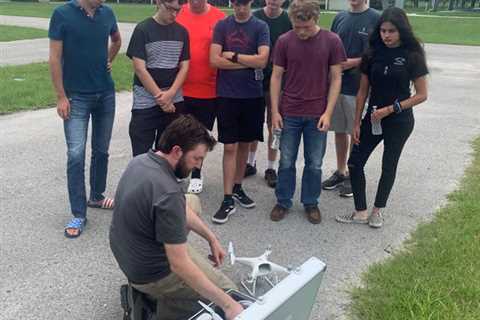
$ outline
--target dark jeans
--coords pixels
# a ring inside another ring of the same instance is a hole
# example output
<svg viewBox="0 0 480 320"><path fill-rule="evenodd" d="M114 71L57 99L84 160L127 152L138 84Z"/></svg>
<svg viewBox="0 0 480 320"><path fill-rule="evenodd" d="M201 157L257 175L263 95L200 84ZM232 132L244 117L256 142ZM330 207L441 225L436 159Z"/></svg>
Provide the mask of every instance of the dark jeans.
<svg viewBox="0 0 480 320"><path fill-rule="evenodd" d="M384 208L386 204L395 180L397 165L403 148L414 127L414 121L413 116L407 118L401 121L391 121L387 118L382 121L382 135L372 135L371 130L370 114L367 114L361 124L360 141L360 145L354 145L349 159L348 164L354 198L355 208L358 211L367 209L366 198L366 184L365 180L364 167L369 157L378 144L383 140L384 142L384 150L382 160L382 169L381 176L379 181L374 205L378 208Z"/></svg>
<svg viewBox="0 0 480 320"><path fill-rule="evenodd" d="M313 206L317 206L321 191L322 163L326 148L326 144L327 134L317 129L318 118L304 117L286 117L283 117L283 127L280 142L280 159L278 173L278 181L275 192L278 204L287 209L292 207L292 200L296 186L296 163L300 141L303 134L305 165L302 178L301 201L305 207Z"/></svg>
<svg viewBox="0 0 480 320"><path fill-rule="evenodd" d="M148 150L155 147L161 135L168 125L177 118L179 114L184 113L184 102L180 102L175 104L176 110L174 113L165 113L158 105L151 108L143 109L138 109L132 110L132 115L129 127L129 132L132 148L133 157L148 152Z"/></svg>
<svg viewBox="0 0 480 320"><path fill-rule="evenodd" d="M90 170L90 199L94 201L98 201L104 198L103 194L106 187L106 183L108 164L108 153L115 113L115 91L106 91L106 92L90 94L76 93L69 93L68 96L70 103L70 118L64 121L64 129L67 147L67 173L68 191L72 213L75 217L82 218L86 218L86 194L84 170L85 166L85 156L87 135L90 115L92 119L92 139L91 146L92 150Z"/></svg>

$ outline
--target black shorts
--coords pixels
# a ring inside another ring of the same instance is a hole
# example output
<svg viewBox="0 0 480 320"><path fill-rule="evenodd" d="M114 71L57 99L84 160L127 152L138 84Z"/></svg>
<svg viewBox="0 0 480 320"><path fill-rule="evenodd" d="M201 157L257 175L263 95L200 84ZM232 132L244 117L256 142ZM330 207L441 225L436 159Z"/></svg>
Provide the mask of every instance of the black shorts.
<svg viewBox="0 0 480 320"><path fill-rule="evenodd" d="M263 129L265 110L265 101L263 97L259 98L240 99L230 98L217 98L218 102L217 118L218 120L218 139L221 143L228 144L243 142L263 141Z"/></svg>
<svg viewBox="0 0 480 320"><path fill-rule="evenodd" d="M145 153L152 148L156 148L156 145L161 135L167 126L181 114L184 113L184 102L174 103L176 110L174 113L165 113L158 105L154 107L145 109L136 109L132 110L132 115L129 127L129 134L131 142L133 156Z"/></svg>
<svg viewBox="0 0 480 320"><path fill-rule="evenodd" d="M209 130L211 131L213 128L216 116L217 108L217 98L209 99L200 99L196 98L184 97L185 111L186 114L191 114L199 121Z"/></svg>

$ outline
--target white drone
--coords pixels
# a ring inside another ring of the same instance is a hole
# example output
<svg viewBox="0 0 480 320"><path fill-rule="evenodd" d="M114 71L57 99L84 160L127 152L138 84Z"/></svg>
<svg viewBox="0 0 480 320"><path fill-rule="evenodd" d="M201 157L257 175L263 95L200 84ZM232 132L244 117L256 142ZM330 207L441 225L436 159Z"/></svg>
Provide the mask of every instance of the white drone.
<svg viewBox="0 0 480 320"><path fill-rule="evenodd" d="M247 290L247 292L253 296L255 296L256 287L256 283L258 278L265 280L270 286L274 287L278 282L278 277L277 273L281 272L286 273L290 273L290 269L279 265L269 261L267 257L271 254L271 250L270 245L267 249L263 254L257 257L248 258L246 257L237 257L235 256L232 242L229 242L228 251L230 258L231 265L233 265L237 262L244 265L250 266L252 269L252 271L246 279L241 281L242 286ZM272 274L275 276L274 281L270 280L268 276Z"/></svg>

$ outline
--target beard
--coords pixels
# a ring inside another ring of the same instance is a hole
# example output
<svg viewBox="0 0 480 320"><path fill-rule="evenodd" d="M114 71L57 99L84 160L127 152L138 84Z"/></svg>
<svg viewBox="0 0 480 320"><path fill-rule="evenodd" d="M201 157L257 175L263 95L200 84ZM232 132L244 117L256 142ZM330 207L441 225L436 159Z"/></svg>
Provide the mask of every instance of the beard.
<svg viewBox="0 0 480 320"><path fill-rule="evenodd" d="M175 176L180 179L184 179L188 177L190 175L191 171L191 169L188 169L186 165L185 157L183 155L179 160L176 167L174 171Z"/></svg>

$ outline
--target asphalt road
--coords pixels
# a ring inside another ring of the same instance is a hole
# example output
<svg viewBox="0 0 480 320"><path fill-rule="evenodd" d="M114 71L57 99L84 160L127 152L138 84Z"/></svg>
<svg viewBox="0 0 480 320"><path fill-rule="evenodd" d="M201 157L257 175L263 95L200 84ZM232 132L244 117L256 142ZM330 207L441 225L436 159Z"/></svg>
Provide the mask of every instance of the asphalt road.
<svg viewBox="0 0 480 320"><path fill-rule="evenodd" d="M322 192L320 206L324 218L321 225L311 225L304 217L297 190L295 205L286 219L276 224L267 218L275 200L272 190L265 185L262 176L266 161L265 147L261 145L258 156L259 175L245 180L245 188L257 202L257 207L251 210L239 209L225 226L211 226L224 244L233 241L238 255L253 256L261 254L270 243L273 250L271 260L283 265L298 266L310 256L321 258L328 266L312 315L312 319L344 319L349 301L347 292L351 286L359 284L359 276L371 264L384 259L400 248L402 243L419 223L429 221L436 209L444 203L446 194L454 190L471 158L471 140L480 134L480 120L478 87L480 64L478 47L428 45L429 79L429 100L415 109L416 127L404 150L399 166L397 178L388 206L384 212L386 218L385 227L377 231L364 226L341 225L334 221L335 215L353 210L353 200L339 198L336 192ZM107 238L111 212L89 209L89 225L82 236L74 241L63 237L63 225L70 218L65 175L66 151L62 124L52 108L0 117L0 248L0 319L96 319L100 320L121 319L118 288L126 280L117 267L109 248ZM131 157L128 128L131 93L120 93L117 97L117 113L111 147L107 195L113 195L120 176ZM221 145L208 156L205 166L205 190L201 197L207 223L222 199ZM368 199L372 203L380 171L382 147L378 147L366 167ZM336 164L331 134L324 162L324 176L329 175ZM223 269L238 282L242 269L227 266ZM192 241L197 248L206 249L205 243L194 237ZM301 172L303 160L300 152L297 166Z"/></svg>

